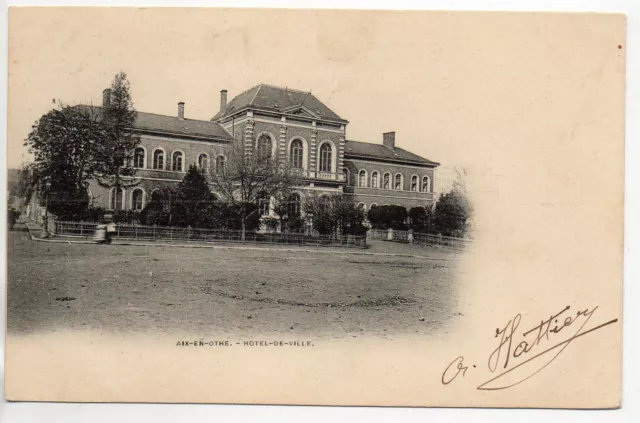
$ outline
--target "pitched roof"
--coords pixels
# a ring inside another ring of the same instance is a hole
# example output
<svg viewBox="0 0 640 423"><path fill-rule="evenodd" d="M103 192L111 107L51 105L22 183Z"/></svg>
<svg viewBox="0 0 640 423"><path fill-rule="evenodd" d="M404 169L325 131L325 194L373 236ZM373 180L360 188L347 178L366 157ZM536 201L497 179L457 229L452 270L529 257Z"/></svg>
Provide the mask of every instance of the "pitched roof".
<svg viewBox="0 0 640 423"><path fill-rule="evenodd" d="M189 119L180 119L176 116L171 116L142 112L137 112L134 128L142 131L159 132L187 137L206 138L227 141L234 141L234 138L219 124L215 122L209 121ZM79 105L75 107L91 108L98 113L102 113L102 107L98 106Z"/></svg>
<svg viewBox="0 0 640 423"><path fill-rule="evenodd" d="M375 160L393 161L394 162L423 165L439 166L439 164L398 147L391 149L381 144L377 144L362 142L347 140L345 143L345 158L369 158Z"/></svg>
<svg viewBox="0 0 640 423"><path fill-rule="evenodd" d="M229 102L223 113L218 112L211 120L217 120L223 117L250 106L257 108L279 112L286 112L297 107L303 107L322 119L346 121L330 109L310 92L287 88L278 87L264 84L259 84L238 95Z"/></svg>

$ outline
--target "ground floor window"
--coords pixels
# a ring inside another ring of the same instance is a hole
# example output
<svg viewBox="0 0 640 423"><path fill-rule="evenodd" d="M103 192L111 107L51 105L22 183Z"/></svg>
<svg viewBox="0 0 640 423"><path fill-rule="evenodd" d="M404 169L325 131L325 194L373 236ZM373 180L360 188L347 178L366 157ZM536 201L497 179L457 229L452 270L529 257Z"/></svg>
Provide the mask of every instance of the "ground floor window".
<svg viewBox="0 0 640 423"><path fill-rule="evenodd" d="M137 210L139 211L143 209L143 191L140 189L135 189L132 194L132 208L133 210Z"/></svg>
<svg viewBox="0 0 640 423"><path fill-rule="evenodd" d="M288 208L287 213L289 218L298 217L301 215L301 202L300 195L296 193L293 193L289 198L288 204Z"/></svg>
<svg viewBox="0 0 640 423"><path fill-rule="evenodd" d="M258 203L259 211L260 215L263 216L269 215L270 207L270 200L265 194L261 194L258 199Z"/></svg>
<svg viewBox="0 0 640 423"><path fill-rule="evenodd" d="M113 188L111 192L110 207L111 209L118 210L123 210L123 201L124 193L122 188Z"/></svg>

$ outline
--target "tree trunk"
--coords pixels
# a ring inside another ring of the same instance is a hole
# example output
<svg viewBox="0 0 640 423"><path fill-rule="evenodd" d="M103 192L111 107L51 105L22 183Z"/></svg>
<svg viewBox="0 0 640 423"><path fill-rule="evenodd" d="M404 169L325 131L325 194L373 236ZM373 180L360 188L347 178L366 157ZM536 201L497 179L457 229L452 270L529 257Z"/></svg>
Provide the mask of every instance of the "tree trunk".
<svg viewBox="0 0 640 423"><path fill-rule="evenodd" d="M246 213L244 204L241 208L241 241L243 242L245 241L246 225Z"/></svg>

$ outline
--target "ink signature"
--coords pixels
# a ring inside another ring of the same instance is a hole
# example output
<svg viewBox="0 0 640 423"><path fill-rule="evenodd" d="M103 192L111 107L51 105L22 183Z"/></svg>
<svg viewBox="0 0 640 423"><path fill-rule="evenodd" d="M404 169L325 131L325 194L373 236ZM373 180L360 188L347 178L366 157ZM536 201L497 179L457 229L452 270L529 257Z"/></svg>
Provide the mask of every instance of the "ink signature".
<svg viewBox="0 0 640 423"><path fill-rule="evenodd" d="M531 378L548 366L576 339L617 322L617 318L587 329L585 327L596 311L598 306L588 309L582 309L573 314L569 312L571 306L567 306L563 309L542 322L536 326L523 332L518 331L522 317L519 313L501 328L497 328L495 332L495 338L499 338L499 343L489 356L487 362L487 366L490 372L497 375L479 385L477 390L497 390L506 389L517 385ZM447 366L441 377L442 384L447 385L460 376L465 377L470 366L466 365L463 356L458 356ZM559 334L569 334L563 340ZM571 326L578 329L572 331ZM551 346L548 342L554 342Z"/></svg>

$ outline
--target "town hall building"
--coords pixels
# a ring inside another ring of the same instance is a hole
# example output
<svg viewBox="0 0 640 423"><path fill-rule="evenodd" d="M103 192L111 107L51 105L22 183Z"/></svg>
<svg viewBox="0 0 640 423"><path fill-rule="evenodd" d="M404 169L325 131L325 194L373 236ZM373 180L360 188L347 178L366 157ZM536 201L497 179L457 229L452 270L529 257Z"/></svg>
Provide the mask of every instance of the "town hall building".
<svg viewBox="0 0 640 423"><path fill-rule="evenodd" d="M180 102L175 117L138 111L134 129L141 136L141 143L134 153L132 165L137 168L136 179L141 181L134 187L122 189L118 192L98 186L94 181L89 185L92 205L109 209L142 210L153 196L162 196L166 189L174 188L183 178L190 165L196 165L207 174L223 170L232 143L241 143L247 154L257 151L265 152L275 159L288 160L292 167L299 168L304 180L295 196L301 205L307 193L351 195L366 211L375 205L401 205L407 208L432 205L434 201L435 171L439 164L403 149L396 144L395 132L383 133L381 144L347 140L348 121L337 114L309 92L260 84L227 101L227 90L222 90L220 96L220 109L210 121L196 120L185 118L185 104ZM110 102L111 90L106 88L103 93L103 106ZM263 214L275 214L268 204L261 208Z"/></svg>

